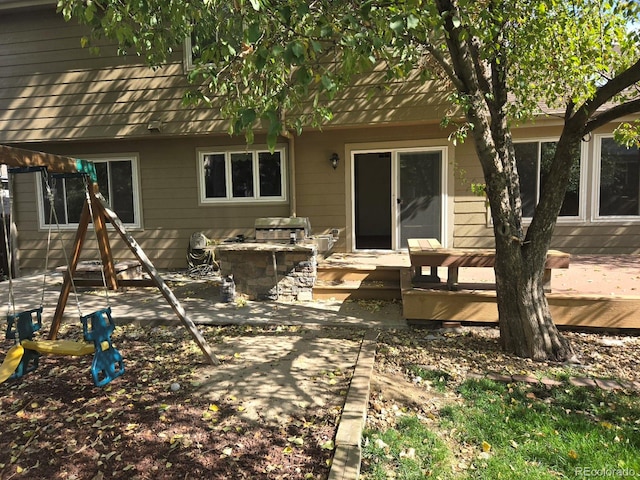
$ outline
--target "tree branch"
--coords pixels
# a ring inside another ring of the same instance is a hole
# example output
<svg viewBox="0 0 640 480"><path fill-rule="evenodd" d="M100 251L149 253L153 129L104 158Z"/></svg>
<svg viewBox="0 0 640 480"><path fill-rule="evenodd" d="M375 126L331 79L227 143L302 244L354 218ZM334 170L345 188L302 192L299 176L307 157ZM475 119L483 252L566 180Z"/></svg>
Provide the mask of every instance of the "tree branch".
<svg viewBox="0 0 640 480"><path fill-rule="evenodd" d="M473 63L473 56L470 50L468 43L460 38L460 29L454 25L453 18L459 16L458 8L454 1L448 0L436 0L436 7L439 13L443 18L443 26L446 33L445 38L451 58L452 63L451 67L457 80L456 87L461 94L467 94L473 91L477 92L479 88L477 74Z"/></svg>
<svg viewBox="0 0 640 480"><path fill-rule="evenodd" d="M450 62L446 58L440 50L435 47L432 43L428 43L423 45L429 54L433 57L443 70L447 76L458 90L465 87L457 76Z"/></svg>
<svg viewBox="0 0 640 480"><path fill-rule="evenodd" d="M619 94L628 88L640 81L640 58L634 64L598 88L594 97L590 100L584 103L582 107L576 113L580 112L587 115L588 119L603 105L612 99L615 95Z"/></svg>
<svg viewBox="0 0 640 480"><path fill-rule="evenodd" d="M640 98L617 105L593 117L593 119L586 123L585 132L586 133L590 132L610 122L618 119L626 115L640 112Z"/></svg>

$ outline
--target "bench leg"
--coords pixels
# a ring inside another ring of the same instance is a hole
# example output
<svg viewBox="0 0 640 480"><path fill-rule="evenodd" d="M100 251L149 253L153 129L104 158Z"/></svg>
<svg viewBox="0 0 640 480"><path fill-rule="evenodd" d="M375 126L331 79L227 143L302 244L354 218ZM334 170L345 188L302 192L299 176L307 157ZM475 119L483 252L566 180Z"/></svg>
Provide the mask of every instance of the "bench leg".
<svg viewBox="0 0 640 480"><path fill-rule="evenodd" d="M447 286L448 290L455 291L459 290L458 289L458 267L449 267L448 270Z"/></svg>
<svg viewBox="0 0 640 480"><path fill-rule="evenodd" d="M438 275L438 267L433 267L435 266L430 267L430 275L422 275L422 266L415 266L413 272L413 281L418 283L422 282L429 283L440 283L440 279Z"/></svg>
<svg viewBox="0 0 640 480"><path fill-rule="evenodd" d="M551 269L545 268L543 276L543 289L545 293L550 293L551 291Z"/></svg>

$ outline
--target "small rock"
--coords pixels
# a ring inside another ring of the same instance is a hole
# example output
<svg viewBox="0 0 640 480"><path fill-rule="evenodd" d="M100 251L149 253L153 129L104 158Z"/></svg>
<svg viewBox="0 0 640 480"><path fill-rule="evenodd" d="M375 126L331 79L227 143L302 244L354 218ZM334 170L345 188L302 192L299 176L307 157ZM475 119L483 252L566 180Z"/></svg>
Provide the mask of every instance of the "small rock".
<svg viewBox="0 0 640 480"><path fill-rule="evenodd" d="M170 389L173 392L177 392L179 389L180 391L181 386L178 382L175 382L171 384Z"/></svg>
<svg viewBox="0 0 640 480"><path fill-rule="evenodd" d="M379 439L376 439L374 443L377 448L384 449L389 447L382 439L378 438Z"/></svg>
<svg viewBox="0 0 640 480"><path fill-rule="evenodd" d="M625 344L625 342L621 340L617 339L605 338L600 338L602 339L598 339L597 343L600 345L607 347L623 347Z"/></svg>

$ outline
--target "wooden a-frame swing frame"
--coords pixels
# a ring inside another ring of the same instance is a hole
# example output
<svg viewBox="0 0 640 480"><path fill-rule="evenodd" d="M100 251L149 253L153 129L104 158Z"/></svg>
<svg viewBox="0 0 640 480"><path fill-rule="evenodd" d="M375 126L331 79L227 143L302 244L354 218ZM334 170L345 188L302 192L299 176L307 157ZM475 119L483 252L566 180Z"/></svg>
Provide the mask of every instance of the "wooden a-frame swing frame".
<svg viewBox="0 0 640 480"><path fill-rule="evenodd" d="M73 277L79 262L89 224L93 222L101 258L106 285L110 289L115 290L121 286L156 286L200 348L209 363L215 365L220 364L206 341L171 290L137 242L126 230L123 223L116 214L108 205L99 191L93 163L80 159L0 145L0 162L10 167L26 168L31 167L46 167L50 173L75 173L84 174L89 177L89 197L84 204L73 245L68 267L64 273L63 282L48 337L51 340L55 340L62 322L63 314L74 283ZM107 230L106 222L110 223L140 263L145 272L149 275L150 279L130 279L124 280L117 277Z"/></svg>

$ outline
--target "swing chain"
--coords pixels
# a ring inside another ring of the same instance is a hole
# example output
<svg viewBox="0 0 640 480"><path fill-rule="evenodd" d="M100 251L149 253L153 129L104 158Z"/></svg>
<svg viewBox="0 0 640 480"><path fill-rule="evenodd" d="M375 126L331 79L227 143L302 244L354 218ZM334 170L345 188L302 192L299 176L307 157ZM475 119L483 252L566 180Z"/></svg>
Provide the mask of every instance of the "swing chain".
<svg viewBox="0 0 640 480"><path fill-rule="evenodd" d="M60 247L63 253L70 282L74 296L79 316L82 316L82 312L80 306L79 298L77 290L70 267L70 261L62 237L59 221L55 207L55 202L54 195L48 180L48 175L44 179L45 188L47 192L47 196L50 203L50 215L52 215L55 222L57 235L60 245ZM47 261L48 263L49 250L47 250ZM51 231L52 222L50 222L49 226ZM49 249L49 238L48 240L47 248ZM44 290L43 295L44 297Z"/></svg>
<svg viewBox="0 0 640 480"><path fill-rule="evenodd" d="M7 228L7 213L5 208L4 195L5 188L3 183L0 187L0 203L1 205L4 241L7 263L9 287L9 294L7 306L7 317L12 314L16 314L13 284L13 275L12 266L13 262L12 251L9 244L10 236L9 232L11 223ZM8 185L9 207L9 221L11 218L11 204L12 206L11 197L11 190Z"/></svg>

